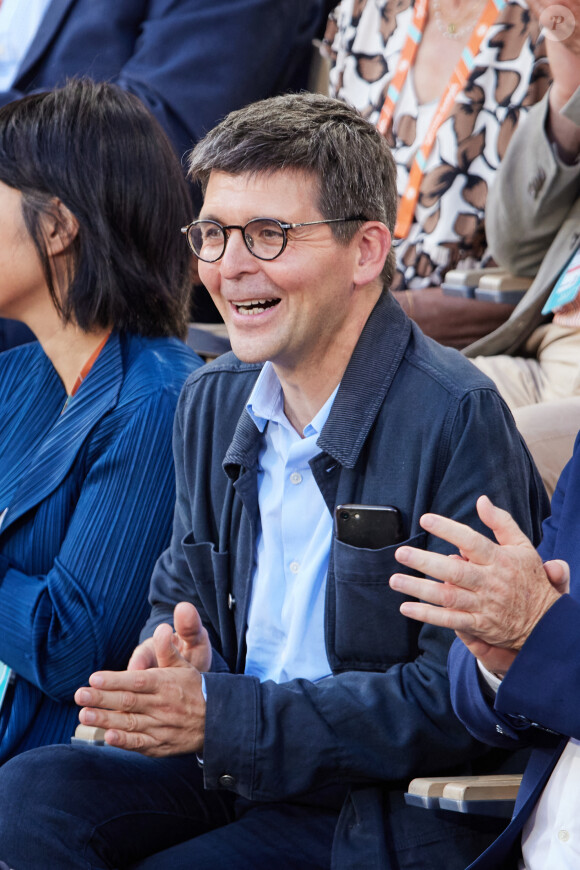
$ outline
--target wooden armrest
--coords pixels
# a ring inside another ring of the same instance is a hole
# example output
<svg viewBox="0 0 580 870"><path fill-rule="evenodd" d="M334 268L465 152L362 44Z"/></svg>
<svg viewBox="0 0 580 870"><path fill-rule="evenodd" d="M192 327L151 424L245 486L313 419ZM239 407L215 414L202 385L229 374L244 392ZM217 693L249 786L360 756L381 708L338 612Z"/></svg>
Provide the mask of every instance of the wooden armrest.
<svg viewBox="0 0 580 870"><path fill-rule="evenodd" d="M447 782L442 791L442 797L454 800L515 800L522 778L521 773L511 775L495 775L460 777Z"/></svg>
<svg viewBox="0 0 580 870"><path fill-rule="evenodd" d="M510 274L500 267L488 267L490 268L464 269L458 269L450 270L446 275L442 287L444 295L461 296L468 298L473 298L483 276L492 276L497 277Z"/></svg>
<svg viewBox="0 0 580 870"><path fill-rule="evenodd" d="M533 278L521 276L517 276L507 273L495 275L483 275L480 279L478 286L475 290L475 298L480 301L486 301L511 304L516 306L533 282Z"/></svg>
<svg viewBox="0 0 580 870"><path fill-rule="evenodd" d="M408 793L424 797L441 797L445 786L450 782L450 776L442 776L440 777L426 777L416 778L412 780L408 787Z"/></svg>
<svg viewBox="0 0 580 870"><path fill-rule="evenodd" d="M90 726L79 724L75 730L75 734L71 739L72 744L104 745L105 741L104 737L105 733L105 729L94 726Z"/></svg>
<svg viewBox="0 0 580 870"><path fill-rule="evenodd" d="M505 292L508 291L516 291L525 292L533 282L534 278L526 276L518 276L505 272L498 274L486 274L482 275L477 286L481 290L488 290Z"/></svg>
<svg viewBox="0 0 580 870"><path fill-rule="evenodd" d="M498 775L449 777L436 777L416 778L409 785L405 798L407 804L428 809L434 809L510 818L522 777L521 773Z"/></svg>

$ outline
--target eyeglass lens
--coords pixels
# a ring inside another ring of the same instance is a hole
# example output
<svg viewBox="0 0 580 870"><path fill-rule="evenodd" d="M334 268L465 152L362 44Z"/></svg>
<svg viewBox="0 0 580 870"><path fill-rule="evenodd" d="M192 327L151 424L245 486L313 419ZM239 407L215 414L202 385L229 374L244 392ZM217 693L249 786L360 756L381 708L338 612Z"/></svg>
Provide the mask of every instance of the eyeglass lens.
<svg viewBox="0 0 580 870"><path fill-rule="evenodd" d="M276 220L258 218L250 221L243 229L244 240L251 253L264 260L274 259L283 251L285 243L285 231ZM216 222L210 221L197 221L189 227L188 238L192 249L199 258L207 262L213 262L219 259L223 254L227 240L227 231Z"/></svg>

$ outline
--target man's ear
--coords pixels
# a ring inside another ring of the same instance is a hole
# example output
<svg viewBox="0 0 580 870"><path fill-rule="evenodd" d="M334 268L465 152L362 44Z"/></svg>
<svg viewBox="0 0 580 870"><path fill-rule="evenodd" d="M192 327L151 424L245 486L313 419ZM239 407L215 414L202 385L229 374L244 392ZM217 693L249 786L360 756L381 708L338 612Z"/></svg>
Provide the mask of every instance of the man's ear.
<svg viewBox="0 0 580 870"><path fill-rule="evenodd" d="M51 208L43 217L43 234L48 255L53 257L66 252L78 234L79 225L77 219L62 201L55 198L51 204Z"/></svg>
<svg viewBox="0 0 580 870"><path fill-rule="evenodd" d="M392 245L392 240L390 231L384 224L378 221L367 221L358 232L358 241L357 258L355 262L355 272L353 278L355 284L364 285L372 282L379 278Z"/></svg>

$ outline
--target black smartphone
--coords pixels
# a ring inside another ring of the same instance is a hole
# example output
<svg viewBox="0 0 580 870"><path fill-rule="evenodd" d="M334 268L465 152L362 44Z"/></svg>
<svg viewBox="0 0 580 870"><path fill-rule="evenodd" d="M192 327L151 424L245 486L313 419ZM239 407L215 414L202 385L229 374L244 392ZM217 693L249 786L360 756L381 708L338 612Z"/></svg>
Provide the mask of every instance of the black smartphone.
<svg viewBox="0 0 580 870"><path fill-rule="evenodd" d="M402 518L399 509L391 505L373 505L346 504L335 507L335 526L337 539L352 546L370 549L378 549L395 544L403 540Z"/></svg>

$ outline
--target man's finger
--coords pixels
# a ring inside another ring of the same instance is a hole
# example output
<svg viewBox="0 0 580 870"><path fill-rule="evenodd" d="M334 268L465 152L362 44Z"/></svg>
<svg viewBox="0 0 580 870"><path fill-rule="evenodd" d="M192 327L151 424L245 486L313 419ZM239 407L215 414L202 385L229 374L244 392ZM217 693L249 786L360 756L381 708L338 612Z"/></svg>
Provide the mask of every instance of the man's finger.
<svg viewBox="0 0 580 870"><path fill-rule="evenodd" d="M477 501L476 506L478 514L483 523L493 532L498 544L503 545L511 545L515 546L526 544L533 547L527 536L523 533L511 515L507 511L495 506L487 496L483 495Z"/></svg>
<svg viewBox="0 0 580 870"><path fill-rule="evenodd" d="M113 728L132 733L145 733L150 722L150 718L146 715L133 713L126 713L115 710L87 707L83 707L79 713L79 719L82 724L93 726L105 729Z"/></svg>
<svg viewBox="0 0 580 870"><path fill-rule="evenodd" d="M150 754L155 754L156 743L150 735L139 733L126 732L120 729L106 729L105 736L105 741L108 745L132 751L140 752L145 755Z"/></svg>
<svg viewBox="0 0 580 870"><path fill-rule="evenodd" d="M81 687L75 694L75 702L82 707L97 708L110 711L112 710L138 712L150 705L152 693L135 692L130 690L112 690L108 691L96 689L91 687ZM90 721L83 724L95 724Z"/></svg>
<svg viewBox="0 0 580 870"><path fill-rule="evenodd" d="M455 585L444 582L438 582L424 578L420 578L403 574L393 574L389 581L391 588L406 595L420 599L424 602L449 609L471 611L472 607L477 604L477 599L470 591Z"/></svg>
<svg viewBox="0 0 580 870"><path fill-rule="evenodd" d="M468 632L472 631L474 627L474 618L472 614L461 611L457 611L431 605L420 602L404 602L400 608L401 613L408 618L457 631Z"/></svg>
<svg viewBox="0 0 580 870"><path fill-rule="evenodd" d="M157 663L153 646L152 639L149 638L134 650L127 666L127 671L144 670L157 667Z"/></svg>
<svg viewBox="0 0 580 870"><path fill-rule="evenodd" d="M475 564L482 565L489 564L493 558L495 545L485 536L475 531L468 526L451 519L435 514L427 513L420 518L420 524L427 532L452 544L459 550L462 556Z"/></svg>
<svg viewBox="0 0 580 870"><path fill-rule="evenodd" d="M478 571L478 566L470 561L459 558L453 558L449 556L422 549L403 546L396 550L395 557L399 562L407 567L445 582L468 589L477 588L481 582ZM412 588L409 584L405 589L397 587L398 591L407 591ZM424 597L416 592L408 592L417 597Z"/></svg>

